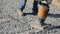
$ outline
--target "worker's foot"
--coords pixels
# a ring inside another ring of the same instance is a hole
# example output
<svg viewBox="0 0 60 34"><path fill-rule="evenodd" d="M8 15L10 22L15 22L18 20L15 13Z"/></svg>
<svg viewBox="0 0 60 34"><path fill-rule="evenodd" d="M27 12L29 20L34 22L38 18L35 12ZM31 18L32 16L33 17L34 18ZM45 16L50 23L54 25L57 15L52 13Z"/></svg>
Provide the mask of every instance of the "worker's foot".
<svg viewBox="0 0 60 34"><path fill-rule="evenodd" d="M51 24L41 23L41 27L43 27L45 29L49 27L50 25L51 27Z"/></svg>
<svg viewBox="0 0 60 34"><path fill-rule="evenodd" d="M30 24L32 28L36 29L35 32L38 32L45 29L43 27L42 28L39 22L37 21L33 22L30 23Z"/></svg>
<svg viewBox="0 0 60 34"><path fill-rule="evenodd" d="M23 16L24 12L23 14L23 11L19 10L18 13L19 16Z"/></svg>
<svg viewBox="0 0 60 34"><path fill-rule="evenodd" d="M41 23L40 22L42 28L43 27L48 25L52 25L51 24Z"/></svg>

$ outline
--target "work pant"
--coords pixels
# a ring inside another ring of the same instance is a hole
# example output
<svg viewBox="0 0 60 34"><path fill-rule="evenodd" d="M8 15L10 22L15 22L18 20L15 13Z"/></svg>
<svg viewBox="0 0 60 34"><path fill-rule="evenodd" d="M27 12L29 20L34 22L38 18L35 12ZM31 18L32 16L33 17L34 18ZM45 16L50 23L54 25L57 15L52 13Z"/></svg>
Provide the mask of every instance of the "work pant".
<svg viewBox="0 0 60 34"><path fill-rule="evenodd" d="M26 5L27 0L20 0L19 4L18 9L23 11ZM33 10L37 8L38 6L38 0L34 0L33 6Z"/></svg>

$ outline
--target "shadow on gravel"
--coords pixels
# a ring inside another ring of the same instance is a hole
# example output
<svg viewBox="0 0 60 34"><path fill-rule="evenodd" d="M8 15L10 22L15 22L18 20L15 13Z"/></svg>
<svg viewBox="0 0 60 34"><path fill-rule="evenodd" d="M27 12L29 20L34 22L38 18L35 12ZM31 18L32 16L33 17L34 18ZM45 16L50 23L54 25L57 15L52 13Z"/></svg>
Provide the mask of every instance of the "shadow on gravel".
<svg viewBox="0 0 60 34"><path fill-rule="evenodd" d="M24 16L29 15L38 15L35 13L24 13Z"/></svg>
<svg viewBox="0 0 60 34"><path fill-rule="evenodd" d="M41 31L37 32L37 33L46 32L50 30L56 29L60 29L60 25L58 26L51 26L51 27Z"/></svg>
<svg viewBox="0 0 60 34"><path fill-rule="evenodd" d="M49 30L56 29L60 29L60 25L58 26L52 26L49 28L47 29Z"/></svg>
<svg viewBox="0 0 60 34"><path fill-rule="evenodd" d="M60 14L55 14L49 13L48 15L49 17L60 18Z"/></svg>

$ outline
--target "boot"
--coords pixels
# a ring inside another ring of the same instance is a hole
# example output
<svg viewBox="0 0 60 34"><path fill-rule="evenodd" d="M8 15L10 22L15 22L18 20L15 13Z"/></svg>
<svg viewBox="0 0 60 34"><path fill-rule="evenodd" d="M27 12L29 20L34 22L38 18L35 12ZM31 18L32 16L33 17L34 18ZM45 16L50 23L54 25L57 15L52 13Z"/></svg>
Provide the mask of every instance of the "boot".
<svg viewBox="0 0 60 34"><path fill-rule="evenodd" d="M41 27L44 27L50 25L52 24L43 23L45 22L45 19L43 19L39 18L40 23Z"/></svg>
<svg viewBox="0 0 60 34"><path fill-rule="evenodd" d="M18 14L19 16L23 16L24 13L22 12L24 11L18 10Z"/></svg>

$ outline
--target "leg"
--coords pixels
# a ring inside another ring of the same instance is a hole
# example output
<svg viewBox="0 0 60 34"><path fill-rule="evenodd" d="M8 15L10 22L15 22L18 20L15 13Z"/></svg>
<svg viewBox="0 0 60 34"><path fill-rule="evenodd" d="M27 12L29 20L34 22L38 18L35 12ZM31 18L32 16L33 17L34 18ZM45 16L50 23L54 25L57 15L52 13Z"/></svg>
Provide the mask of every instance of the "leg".
<svg viewBox="0 0 60 34"><path fill-rule="evenodd" d="M41 26L49 25L51 24L48 24L44 23L49 11L49 5L47 4L43 4L39 6L38 10L38 14Z"/></svg>
<svg viewBox="0 0 60 34"><path fill-rule="evenodd" d="M23 15L23 11L25 7L26 3L27 0L20 0L20 2L18 8L18 13L21 17Z"/></svg>
<svg viewBox="0 0 60 34"><path fill-rule="evenodd" d="M34 0L33 7L33 14L36 15L38 10L38 0Z"/></svg>
<svg viewBox="0 0 60 34"><path fill-rule="evenodd" d="M41 26L44 26L48 24L44 23L45 21L45 19L39 18Z"/></svg>

